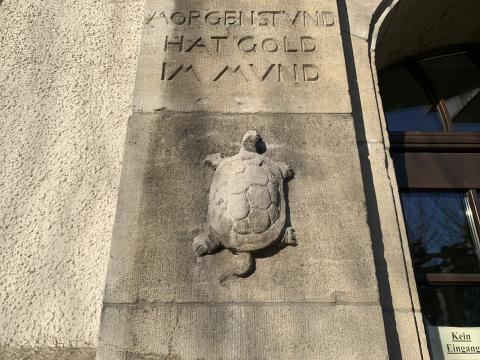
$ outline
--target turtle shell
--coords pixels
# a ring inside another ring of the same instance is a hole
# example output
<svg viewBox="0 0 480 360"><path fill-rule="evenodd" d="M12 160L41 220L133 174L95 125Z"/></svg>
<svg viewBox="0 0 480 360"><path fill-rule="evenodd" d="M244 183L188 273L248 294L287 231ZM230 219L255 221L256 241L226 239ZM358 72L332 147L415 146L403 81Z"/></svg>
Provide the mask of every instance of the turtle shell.
<svg viewBox="0 0 480 360"><path fill-rule="evenodd" d="M233 230L234 235L247 235L252 242L252 236L263 234L278 220L281 208L281 192L283 188L283 177L278 165L265 156L260 154L249 152L242 152L230 158L226 158L218 167L213 178L210 190L209 215L209 221L210 225L219 238L220 242L228 248L230 235Z"/></svg>

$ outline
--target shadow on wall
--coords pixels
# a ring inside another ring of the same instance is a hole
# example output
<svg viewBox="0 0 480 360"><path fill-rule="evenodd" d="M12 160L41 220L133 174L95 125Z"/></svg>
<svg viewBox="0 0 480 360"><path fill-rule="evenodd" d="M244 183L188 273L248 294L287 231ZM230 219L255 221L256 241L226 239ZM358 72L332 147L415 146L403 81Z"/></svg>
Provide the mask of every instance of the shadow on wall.
<svg viewBox="0 0 480 360"><path fill-rule="evenodd" d="M371 234L374 259L380 299L380 303L383 311L384 328L386 336L389 359L396 360L402 359L402 355L395 317L393 310L393 305L390 285L386 262L384 254L385 249L383 240L376 194L373 181L373 177L369 159L369 153L365 131L363 113L360 97L360 93L357 81L356 67L352 43L350 37L350 30L348 12L345 0L337 0L337 4L339 13L339 18L342 31L342 40L346 62L347 74L352 106L352 112L354 119L356 135L356 139L359 145L359 153L361 170L367 209L367 219Z"/></svg>

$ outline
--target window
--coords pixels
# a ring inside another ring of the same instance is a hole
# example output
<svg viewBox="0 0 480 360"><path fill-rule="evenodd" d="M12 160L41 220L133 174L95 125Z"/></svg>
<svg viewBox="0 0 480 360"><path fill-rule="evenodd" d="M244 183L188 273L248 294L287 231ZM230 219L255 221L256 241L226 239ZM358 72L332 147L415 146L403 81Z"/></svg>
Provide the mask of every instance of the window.
<svg viewBox="0 0 480 360"><path fill-rule="evenodd" d="M480 164L480 54L477 44L444 50L408 59L379 72L379 84L391 146L390 153L395 165L405 223L423 316L427 331L432 359L443 359L438 340L442 328L447 330L451 327L480 328L480 218L479 214Z"/></svg>
<svg viewBox="0 0 480 360"><path fill-rule="evenodd" d="M472 208L467 194L463 192L437 191L407 191L401 193L402 204L411 251L413 255L413 263L416 273L421 274L466 273L480 273L478 233L471 218Z"/></svg>
<svg viewBox="0 0 480 360"><path fill-rule="evenodd" d="M424 59L418 62L422 69L431 81L432 87L445 108L444 119L445 117L445 126L447 131L480 131L480 121L479 117L480 109L480 70L469 53L458 53L456 54L444 55Z"/></svg>
<svg viewBox="0 0 480 360"><path fill-rule="evenodd" d="M474 299L480 299L480 250L477 206L478 202L477 193L474 189L467 192L437 191L405 191L401 193L402 204L414 269L417 279L421 304L426 323L430 326L451 326L455 327L470 326L480 326L480 302L476 303Z"/></svg>
<svg viewBox="0 0 480 360"><path fill-rule="evenodd" d="M387 122L388 130L392 132L404 131L453 132L480 132L480 61L477 57L476 52L472 50L419 58L411 59L382 71L379 78L382 99Z"/></svg>
<svg viewBox="0 0 480 360"><path fill-rule="evenodd" d="M420 85L406 67L400 66L384 74L381 79L382 98L384 105L389 131L403 131L407 130L414 131L443 131L442 121L437 111L433 99L429 98L428 94Z"/></svg>

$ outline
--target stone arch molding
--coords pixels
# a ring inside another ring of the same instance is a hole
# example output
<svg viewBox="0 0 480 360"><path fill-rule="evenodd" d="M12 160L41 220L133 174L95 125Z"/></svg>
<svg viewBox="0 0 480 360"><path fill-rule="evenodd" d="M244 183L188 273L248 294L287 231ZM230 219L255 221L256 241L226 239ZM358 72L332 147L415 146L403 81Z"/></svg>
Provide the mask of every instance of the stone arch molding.
<svg viewBox="0 0 480 360"><path fill-rule="evenodd" d="M383 0L373 14L369 37L369 43L370 51L375 54L376 66L382 68L409 56L413 56L426 51L457 45L476 42L480 42L480 24L476 15L480 12L480 3L476 0Z"/></svg>
<svg viewBox="0 0 480 360"><path fill-rule="evenodd" d="M387 343L390 357L394 359L401 358L412 358L429 359L429 352L418 299L412 263L410 257L406 229L404 224L399 193L392 161L389 155L389 139L378 84L378 77L376 61L376 53L378 44L379 34L388 16L392 15L395 8L401 0L381 0L373 12L369 26L367 42L370 70L373 83L373 93L376 103L376 120L372 120L381 133L383 142L383 159L387 169L382 170L389 180L389 188L375 191L388 191L395 210L396 226L397 237L395 241L400 243L404 282L396 291L392 289L391 294L387 294L387 299L390 297L393 310L391 320L386 322L385 327L388 339ZM398 258L396 254L388 249L388 243L384 240L384 257L388 269L393 268L399 265ZM409 308L410 315L408 320L404 319L397 313L401 307L398 299L407 294L408 300L402 305ZM401 332L401 327L415 329L409 337ZM390 225L380 220L382 232ZM385 298L385 290L380 286L380 296ZM372 162L372 168L376 166ZM373 177L379 177L378 173ZM389 285L383 285L388 289ZM383 311L388 313L388 309ZM387 320L389 315L385 315Z"/></svg>
<svg viewBox="0 0 480 360"><path fill-rule="evenodd" d="M379 31L385 19L399 2L401 0L382 0L378 6L375 10L372 16L372 21L370 25L370 29L368 38L369 48L370 52L375 52L377 46L377 42Z"/></svg>

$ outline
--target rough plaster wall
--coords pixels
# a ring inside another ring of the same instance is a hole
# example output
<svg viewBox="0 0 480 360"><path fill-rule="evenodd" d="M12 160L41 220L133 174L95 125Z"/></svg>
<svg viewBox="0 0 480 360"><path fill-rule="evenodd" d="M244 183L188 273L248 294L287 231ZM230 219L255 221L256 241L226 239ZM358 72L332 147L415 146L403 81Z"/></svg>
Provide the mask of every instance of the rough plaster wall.
<svg viewBox="0 0 480 360"><path fill-rule="evenodd" d="M130 112L143 11L143 0L21 0L0 0L0 120L1 132L0 155L0 316L0 346L51 346L92 347L96 345L104 282L115 210L126 126Z"/></svg>

